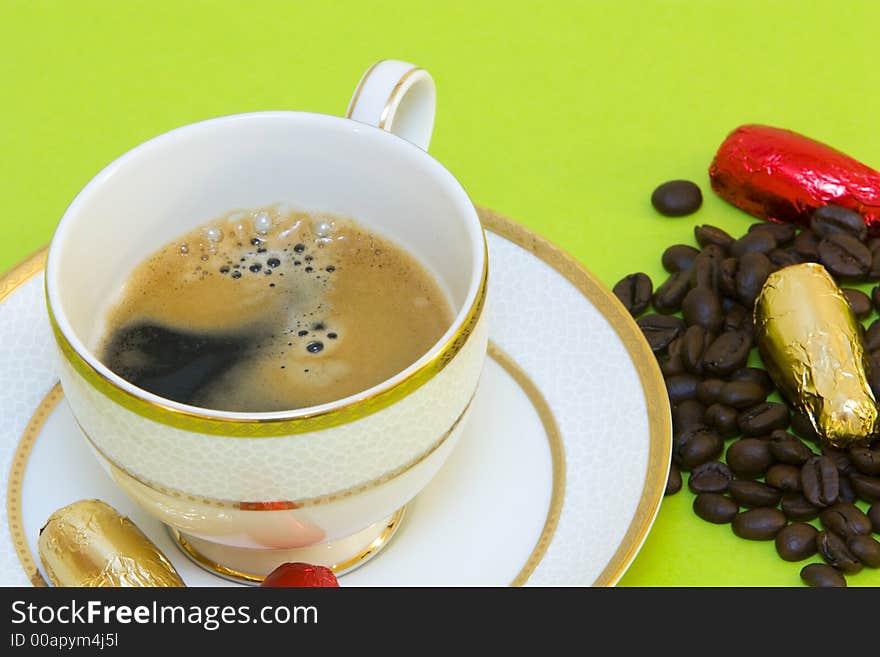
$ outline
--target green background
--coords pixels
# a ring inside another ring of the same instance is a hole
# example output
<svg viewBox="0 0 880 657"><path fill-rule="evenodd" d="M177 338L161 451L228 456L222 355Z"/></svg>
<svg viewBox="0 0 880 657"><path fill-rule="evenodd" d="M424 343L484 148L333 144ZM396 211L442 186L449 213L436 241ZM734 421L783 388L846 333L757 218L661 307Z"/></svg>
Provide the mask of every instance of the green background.
<svg viewBox="0 0 880 657"><path fill-rule="evenodd" d="M512 217L566 248L610 286L626 273L641 270L662 281L659 255L666 244L691 241L694 224L710 222L740 234L751 219L718 199L709 189L706 168L727 132L745 122L763 122L796 130L831 144L870 164L880 165L877 75L877 27L880 23L880 3L746 0L638 1L335 1L36 1L0 0L0 269L5 269L48 241L59 217L79 189L108 162L142 141L180 125L218 115L268 109L296 109L341 115L364 68L380 58L398 58L426 67L436 79L440 102L431 152L456 175L475 201ZM735 539L729 527L704 524L690 512L692 496L687 491L665 500L650 535L622 585L799 585L799 565L781 562L771 544ZM704 188L704 207L693 217L668 219L654 213L648 200L655 185L670 178L691 178ZM871 570L850 578L850 584L880 585L880 573Z"/></svg>

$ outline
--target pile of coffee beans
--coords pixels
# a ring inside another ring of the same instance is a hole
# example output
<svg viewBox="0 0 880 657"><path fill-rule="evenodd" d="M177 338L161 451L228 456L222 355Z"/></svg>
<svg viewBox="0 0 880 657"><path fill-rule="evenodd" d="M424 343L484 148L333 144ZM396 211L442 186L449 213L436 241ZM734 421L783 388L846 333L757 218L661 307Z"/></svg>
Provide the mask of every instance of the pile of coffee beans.
<svg viewBox="0 0 880 657"><path fill-rule="evenodd" d="M687 486L694 495L693 512L707 522L730 525L735 535L748 540L774 541L778 555L786 561L800 561L818 555L825 561L803 567L800 578L809 586L846 586L845 575L880 566L880 544L872 534L880 534L880 439L865 447L840 450L822 444L806 416L793 411L778 394L767 371L748 362L758 362L753 319L754 302L769 274L785 266L806 262L821 262L842 288L857 317L865 319L880 305L880 285L870 295L849 286L880 281L880 238L869 238L864 219L857 213L830 204L814 212L809 228L763 222L752 225L746 234L736 238L715 226L701 225L693 229L698 247L680 244L669 246L661 256L669 276L656 290L646 273L628 274L612 290L635 318L660 365L672 409L673 431L672 463L665 494L676 494L683 486L682 472L688 472ZM880 320L873 321L864 334L871 387L880 400Z"/></svg>

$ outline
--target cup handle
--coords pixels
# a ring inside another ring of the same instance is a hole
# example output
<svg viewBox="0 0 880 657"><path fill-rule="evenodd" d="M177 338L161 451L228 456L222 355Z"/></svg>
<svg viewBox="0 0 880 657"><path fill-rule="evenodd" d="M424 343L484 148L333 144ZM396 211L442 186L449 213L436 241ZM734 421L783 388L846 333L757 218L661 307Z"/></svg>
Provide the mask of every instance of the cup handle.
<svg viewBox="0 0 880 657"><path fill-rule="evenodd" d="M427 71L407 62L395 60L383 60L372 65L362 76L352 96L346 114L348 118L386 130L411 142L427 152L432 133L436 108L436 91L433 79Z"/></svg>

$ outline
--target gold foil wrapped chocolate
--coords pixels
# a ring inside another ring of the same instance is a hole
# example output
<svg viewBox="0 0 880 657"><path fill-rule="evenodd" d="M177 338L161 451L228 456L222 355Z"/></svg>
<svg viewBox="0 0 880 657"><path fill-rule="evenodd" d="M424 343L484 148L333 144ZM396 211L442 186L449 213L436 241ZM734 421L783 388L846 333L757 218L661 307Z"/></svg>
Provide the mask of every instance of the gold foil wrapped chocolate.
<svg viewBox="0 0 880 657"><path fill-rule="evenodd" d="M766 368L779 389L792 405L807 416L820 437L830 445L842 448L866 444L876 435L878 428L878 406L867 380L860 326L844 296L824 267L813 262L785 267L769 276L756 302L754 315L758 346Z"/></svg>
<svg viewBox="0 0 880 657"><path fill-rule="evenodd" d="M184 583L164 554L127 518L102 501L93 499L79 501L55 511L40 532L38 548L43 566L55 586L107 587L183 587Z"/></svg>

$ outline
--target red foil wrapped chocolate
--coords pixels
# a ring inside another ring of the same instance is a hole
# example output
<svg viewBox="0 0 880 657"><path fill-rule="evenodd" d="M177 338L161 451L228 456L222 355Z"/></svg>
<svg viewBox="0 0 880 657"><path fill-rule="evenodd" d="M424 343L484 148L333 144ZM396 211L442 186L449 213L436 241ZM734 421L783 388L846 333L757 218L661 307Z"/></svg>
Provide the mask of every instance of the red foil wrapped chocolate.
<svg viewBox="0 0 880 657"><path fill-rule="evenodd" d="M744 125L731 132L720 146L709 170L712 187L717 194L732 204L751 214L764 219L808 225L811 212L822 205L835 204L858 212L863 215L871 232L880 235L880 173L835 149L792 131L761 125Z"/></svg>

